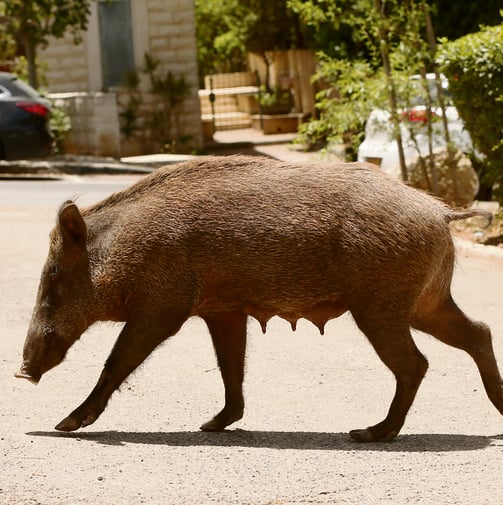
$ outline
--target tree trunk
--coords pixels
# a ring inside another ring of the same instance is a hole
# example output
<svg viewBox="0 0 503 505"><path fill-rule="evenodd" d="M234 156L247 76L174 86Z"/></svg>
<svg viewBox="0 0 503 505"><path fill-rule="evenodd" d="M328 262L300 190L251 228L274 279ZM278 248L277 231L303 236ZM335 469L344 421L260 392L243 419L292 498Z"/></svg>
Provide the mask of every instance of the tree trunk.
<svg viewBox="0 0 503 505"><path fill-rule="evenodd" d="M18 40L21 47L22 52L25 57L27 61L28 73L28 77L29 83L33 88L38 89L39 84L38 80L38 76L36 64L36 45L31 37L26 33L21 33Z"/></svg>
<svg viewBox="0 0 503 505"><path fill-rule="evenodd" d="M433 102L427 77L427 72L426 63L424 62L420 69L421 83L425 96L425 101L427 120L426 124L428 144L428 166L427 168L416 139L414 138L419 161L424 176L427 183L428 190L438 196L439 192L438 176L433 155ZM405 4L407 15L407 28L413 34L412 41L412 47L418 55L423 55L423 40L420 36L421 30L421 20L426 22L423 3L418 10L414 2L406 0ZM410 129L412 138L414 137L413 133L413 129ZM434 56L429 49L432 59Z"/></svg>
<svg viewBox="0 0 503 505"><path fill-rule="evenodd" d="M393 79L389 54L389 51L385 32L381 25L379 29L379 35L382 61L387 80L392 122L395 132L395 136L397 143L401 173L403 181L408 181L407 167L405 163L405 159L403 147L403 142L401 134L396 91ZM382 10L382 8L380 0L374 0L374 8L383 21L386 17Z"/></svg>
<svg viewBox="0 0 503 505"><path fill-rule="evenodd" d="M430 47L430 52L432 59L435 76L435 80L438 100L441 110L444 137L447 147L448 156L447 163L451 177L453 186L455 200L458 201L459 191L457 181L456 167L454 165L454 156L455 150L452 145L451 142L446 113L445 103L443 94L443 90L438 67L435 61L436 49L436 44L433 26L431 20L429 6L423 1L421 5L424 12L428 42Z"/></svg>
<svg viewBox="0 0 503 505"><path fill-rule="evenodd" d="M432 99L426 73L426 68L422 67L420 72L421 74L421 80L425 94L426 102L427 124L427 128L429 163L430 174L432 178L431 189L435 195L439 196L439 190L438 177L433 154L433 127L432 120L433 122ZM421 159L421 155L419 152L419 156Z"/></svg>

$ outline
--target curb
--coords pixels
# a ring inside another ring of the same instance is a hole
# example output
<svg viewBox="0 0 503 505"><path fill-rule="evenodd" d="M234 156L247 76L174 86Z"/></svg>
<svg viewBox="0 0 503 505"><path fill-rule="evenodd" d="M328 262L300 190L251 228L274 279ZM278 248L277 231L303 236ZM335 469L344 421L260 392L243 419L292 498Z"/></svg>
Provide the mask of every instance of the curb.
<svg viewBox="0 0 503 505"><path fill-rule="evenodd" d="M453 237L454 243L456 250L469 253L474 253L482 256L491 257L495 257L503 259L503 248L501 247L490 245L486 245L472 242L468 240L455 237Z"/></svg>
<svg viewBox="0 0 503 505"><path fill-rule="evenodd" d="M87 160L77 161L65 160L61 161L57 160L19 160L17 161L0 161L0 177L4 178L14 178L23 179L31 176L48 178L55 177L65 174L69 175L112 174L146 174L151 172L154 168L146 166L126 164L122 163L106 161L93 161Z"/></svg>

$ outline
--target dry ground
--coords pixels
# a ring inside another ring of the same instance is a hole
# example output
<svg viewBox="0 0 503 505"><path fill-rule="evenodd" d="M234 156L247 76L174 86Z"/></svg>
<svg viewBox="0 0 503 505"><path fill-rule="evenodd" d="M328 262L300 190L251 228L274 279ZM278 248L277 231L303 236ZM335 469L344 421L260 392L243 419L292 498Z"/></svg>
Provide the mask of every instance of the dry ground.
<svg viewBox="0 0 503 505"><path fill-rule="evenodd" d="M222 388L208 333L200 319L191 319L171 341L161 347L112 399L106 411L93 426L72 434L56 433L52 427L82 401L91 390L118 331L116 324L93 327L74 347L64 363L46 375L36 387L12 377L20 363L23 342L54 217L54 209L32 213L0 205L0 505L138 505L251 504L255 505L318 504L384 504L501 505L503 501L503 420L485 396L476 368L466 355L420 333L415 336L418 345L428 358L431 365L399 438L393 443L361 445L351 442L346 432L379 421L385 414L393 393L394 381L348 316L330 322L323 338L309 323L301 323L294 334L282 320L273 320L265 336L257 323L251 321L245 389L247 404L244 418L225 434L203 433L197 430L222 404ZM454 284L454 296L468 313L487 322L493 329L495 351L503 367L503 256L490 247L461 247Z"/></svg>

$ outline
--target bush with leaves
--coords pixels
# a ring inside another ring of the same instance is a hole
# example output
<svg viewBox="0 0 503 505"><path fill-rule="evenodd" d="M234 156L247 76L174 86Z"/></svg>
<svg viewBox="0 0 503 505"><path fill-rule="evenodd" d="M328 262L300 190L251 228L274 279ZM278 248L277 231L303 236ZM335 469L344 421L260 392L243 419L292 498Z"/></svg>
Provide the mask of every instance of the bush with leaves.
<svg viewBox="0 0 503 505"><path fill-rule="evenodd" d="M64 141L72 127L71 119L65 107L52 102L49 119L49 126L54 139L53 150L53 154L64 154Z"/></svg>
<svg viewBox="0 0 503 505"><path fill-rule="evenodd" d="M482 184L486 187L485 197L490 197L490 188L494 188L496 197L503 203L503 24L489 28L484 28L480 32L468 35L451 42L443 40L438 59L443 71L448 78L453 100L461 116L477 150L483 155L483 159L477 163Z"/></svg>
<svg viewBox="0 0 503 505"><path fill-rule="evenodd" d="M128 100L119 102L120 110L119 115L122 134L128 139L142 133L144 140L148 138L160 152L177 152L181 145L185 144L194 138L190 135L182 135L180 123L181 109L183 103L190 95L192 88L190 84L183 75L179 76L174 75L170 70L166 71L160 68L160 62L145 52L143 68L139 71L130 72L126 76L124 83L124 89ZM141 89L140 84L141 80L140 72L148 77L151 85L149 93L155 99L155 103L149 103Z"/></svg>
<svg viewBox="0 0 503 505"><path fill-rule="evenodd" d="M195 0L196 36L198 55L198 66L201 79L207 74L243 71L246 70L246 38L249 27L255 20L255 14L242 5L238 0Z"/></svg>
<svg viewBox="0 0 503 505"><path fill-rule="evenodd" d="M11 46L14 40L18 52L26 57L28 68L29 84L37 89L40 85L37 70L37 53L40 47L46 47L52 37L61 38L70 33L75 44L81 43L81 33L87 28L91 7L91 0L12 0L0 1L0 50L4 51L6 47Z"/></svg>
<svg viewBox="0 0 503 505"><path fill-rule="evenodd" d="M316 95L316 107L319 112L318 117L300 126L298 142L309 145L314 144L321 141L329 145L344 143L348 145L349 150L355 152L363 139L365 123L371 111L378 104L386 103L386 86L381 74L377 74L368 62L360 61L335 60L324 55L319 54L320 64L314 79L322 82L322 89Z"/></svg>

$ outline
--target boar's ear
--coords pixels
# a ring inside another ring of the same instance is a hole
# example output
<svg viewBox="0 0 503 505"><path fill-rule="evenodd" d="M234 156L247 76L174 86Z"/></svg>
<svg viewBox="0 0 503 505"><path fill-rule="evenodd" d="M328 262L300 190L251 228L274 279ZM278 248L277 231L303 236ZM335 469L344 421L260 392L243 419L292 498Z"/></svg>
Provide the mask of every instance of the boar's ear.
<svg viewBox="0 0 503 505"><path fill-rule="evenodd" d="M78 208L73 201L66 201L61 207L58 214L58 222L64 238L64 242L68 241L71 243L85 247L87 238L87 228Z"/></svg>

